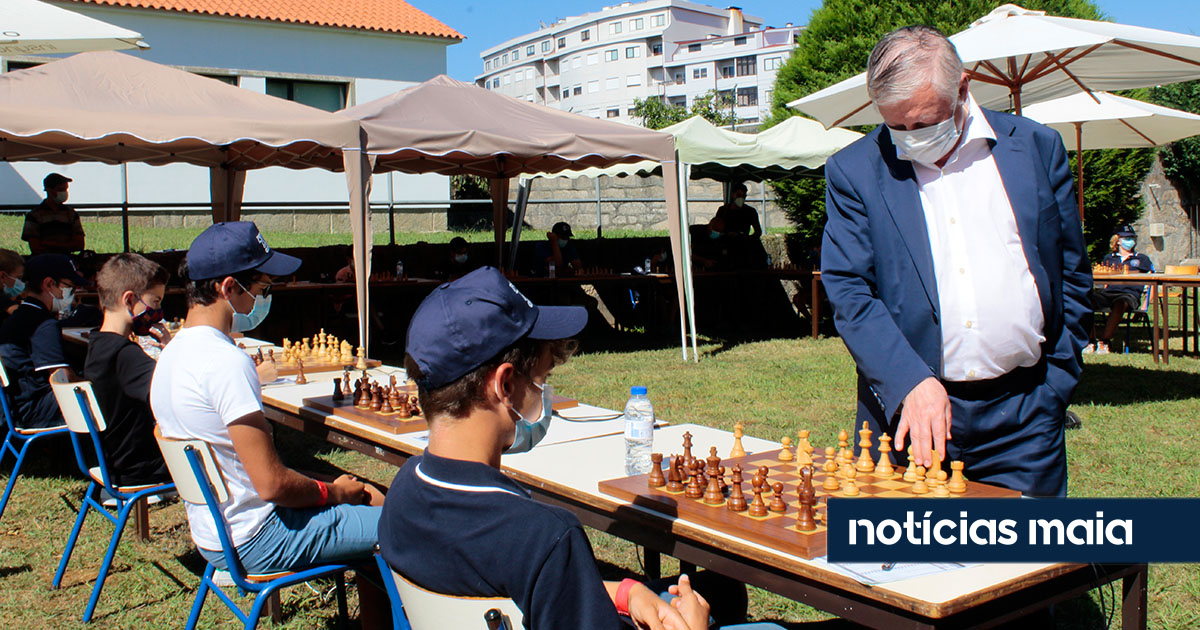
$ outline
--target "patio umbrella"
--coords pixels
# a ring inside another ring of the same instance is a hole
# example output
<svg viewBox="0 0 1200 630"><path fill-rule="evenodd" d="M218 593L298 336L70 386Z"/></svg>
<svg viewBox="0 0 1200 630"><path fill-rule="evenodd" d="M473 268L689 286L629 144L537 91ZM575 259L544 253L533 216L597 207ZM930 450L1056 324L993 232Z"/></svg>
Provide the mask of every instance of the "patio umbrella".
<svg viewBox="0 0 1200 630"><path fill-rule="evenodd" d="M36 0L3 0L0 4L0 55L52 54L140 48L149 49L139 33Z"/></svg>
<svg viewBox="0 0 1200 630"><path fill-rule="evenodd" d="M1020 115L1023 103L1040 102L1082 91L1128 89L1200 79L1200 37L1147 28L1105 22L1049 16L1040 11L1030 11L1008 3L951 37L972 81L971 92L982 107L1000 110L1013 109ZM864 73L787 104L816 118L828 127L878 124L882 120L868 98Z"/></svg>
<svg viewBox="0 0 1200 630"><path fill-rule="evenodd" d="M1066 140L1073 137L1077 157L1078 175L1077 179L1079 212L1082 221L1084 212L1083 189L1083 149L1142 148L1158 146L1184 138L1200 134L1200 115L1189 113L1103 92L1095 92L1091 94L1081 93L1031 105L1026 108L1023 115L1058 130L1069 148L1072 144Z"/></svg>

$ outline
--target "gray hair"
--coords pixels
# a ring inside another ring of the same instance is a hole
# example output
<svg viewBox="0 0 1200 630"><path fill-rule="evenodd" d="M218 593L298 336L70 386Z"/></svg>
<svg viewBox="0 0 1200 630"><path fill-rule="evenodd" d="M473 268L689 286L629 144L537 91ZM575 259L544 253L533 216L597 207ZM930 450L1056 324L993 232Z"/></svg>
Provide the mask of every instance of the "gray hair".
<svg viewBox="0 0 1200 630"><path fill-rule="evenodd" d="M870 98L876 105L887 104L906 98L927 85L932 84L937 92L949 99L954 99L964 66L954 46L944 34L935 28L921 25L901 27L884 36L875 46L869 56L867 74L867 87Z"/></svg>

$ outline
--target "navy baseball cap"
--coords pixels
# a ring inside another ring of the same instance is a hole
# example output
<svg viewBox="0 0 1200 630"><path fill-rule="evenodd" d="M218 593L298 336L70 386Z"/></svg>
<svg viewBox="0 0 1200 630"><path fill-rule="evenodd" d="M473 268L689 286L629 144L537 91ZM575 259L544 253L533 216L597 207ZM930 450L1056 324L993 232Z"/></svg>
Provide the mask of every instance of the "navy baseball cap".
<svg viewBox="0 0 1200 630"><path fill-rule="evenodd" d="M302 263L298 258L275 251L270 248L254 223L246 221L216 223L205 230L192 242L187 254L188 274L191 280L204 280L220 278L253 269L272 276L283 276L293 274Z"/></svg>
<svg viewBox="0 0 1200 630"><path fill-rule="evenodd" d="M587 309L576 306L536 306L494 267L484 266L454 281L440 285L420 304L412 319L407 333L406 350L420 370L422 377L418 382L423 389L435 389L451 383L490 360L506 348L524 337L542 340L566 339L581 331L587 322Z"/></svg>
<svg viewBox="0 0 1200 630"><path fill-rule="evenodd" d="M38 287L44 279L51 278L57 281L69 280L76 286L86 286L87 282L78 271L71 259L63 254L41 254L29 258L25 265L23 280L31 287Z"/></svg>
<svg viewBox="0 0 1200 630"><path fill-rule="evenodd" d="M1133 229L1131 225L1126 224L1118 227L1118 228L1115 232L1116 235L1124 237L1131 237L1136 238L1136 233Z"/></svg>
<svg viewBox="0 0 1200 630"><path fill-rule="evenodd" d="M573 233L570 224L566 222L557 222L550 231L562 237L573 238Z"/></svg>

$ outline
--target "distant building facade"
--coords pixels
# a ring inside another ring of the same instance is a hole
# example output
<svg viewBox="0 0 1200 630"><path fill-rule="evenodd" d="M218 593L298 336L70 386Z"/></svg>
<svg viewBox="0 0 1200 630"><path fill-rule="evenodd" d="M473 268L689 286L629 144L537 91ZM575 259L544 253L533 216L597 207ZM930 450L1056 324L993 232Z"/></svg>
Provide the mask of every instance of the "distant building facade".
<svg viewBox="0 0 1200 630"><path fill-rule="evenodd" d="M383 0L341 0L337 2L264 2L252 0L49 0L57 6L139 32L151 49L125 53L224 81L248 89L331 111L366 102L446 72L446 48L464 37L455 30L406 3ZM71 187L71 203L121 203L123 178L119 167L90 162L61 166L35 162L0 163L0 180L6 193L0 204L36 203L41 196L41 179L50 171L60 172L75 180ZM344 175L315 169L299 171L277 167L250 171L246 178L244 202L320 202L343 203L349 198ZM128 194L130 203L209 202L208 169L187 165L151 166L128 164ZM374 203L410 200L448 201L449 179L439 175L376 174L371 197ZM0 68L7 72L55 60L51 57L0 57ZM443 218L447 206L433 203ZM386 221L376 221L375 229L387 229Z"/></svg>
<svg viewBox="0 0 1200 630"><path fill-rule="evenodd" d="M480 55L484 71L475 79L479 86L527 101L595 117L636 124L631 112L635 99L658 97L670 103L690 107L695 99L713 90L728 97L740 122L758 123L768 110L776 73L790 54L801 28L790 24L780 28L764 27L760 18L745 14L738 8L721 9L684 0L651 0L637 3L627 2L591 13L564 19L486 50Z"/></svg>

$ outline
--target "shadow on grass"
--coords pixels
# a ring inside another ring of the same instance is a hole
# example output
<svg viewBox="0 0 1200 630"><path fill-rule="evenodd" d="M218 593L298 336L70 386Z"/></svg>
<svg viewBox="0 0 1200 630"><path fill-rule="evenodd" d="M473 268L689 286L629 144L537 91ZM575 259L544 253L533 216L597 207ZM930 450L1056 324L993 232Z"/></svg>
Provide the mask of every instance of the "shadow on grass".
<svg viewBox="0 0 1200 630"><path fill-rule="evenodd" d="M6 578L12 576L30 572L32 569L29 564L12 567L0 567L0 579Z"/></svg>
<svg viewBox="0 0 1200 630"><path fill-rule="evenodd" d="M1127 366L1089 363L1085 367L1080 383L1073 400L1075 404L1115 405L1162 401L1183 400L1195 398L1197 374L1161 368L1152 369Z"/></svg>

